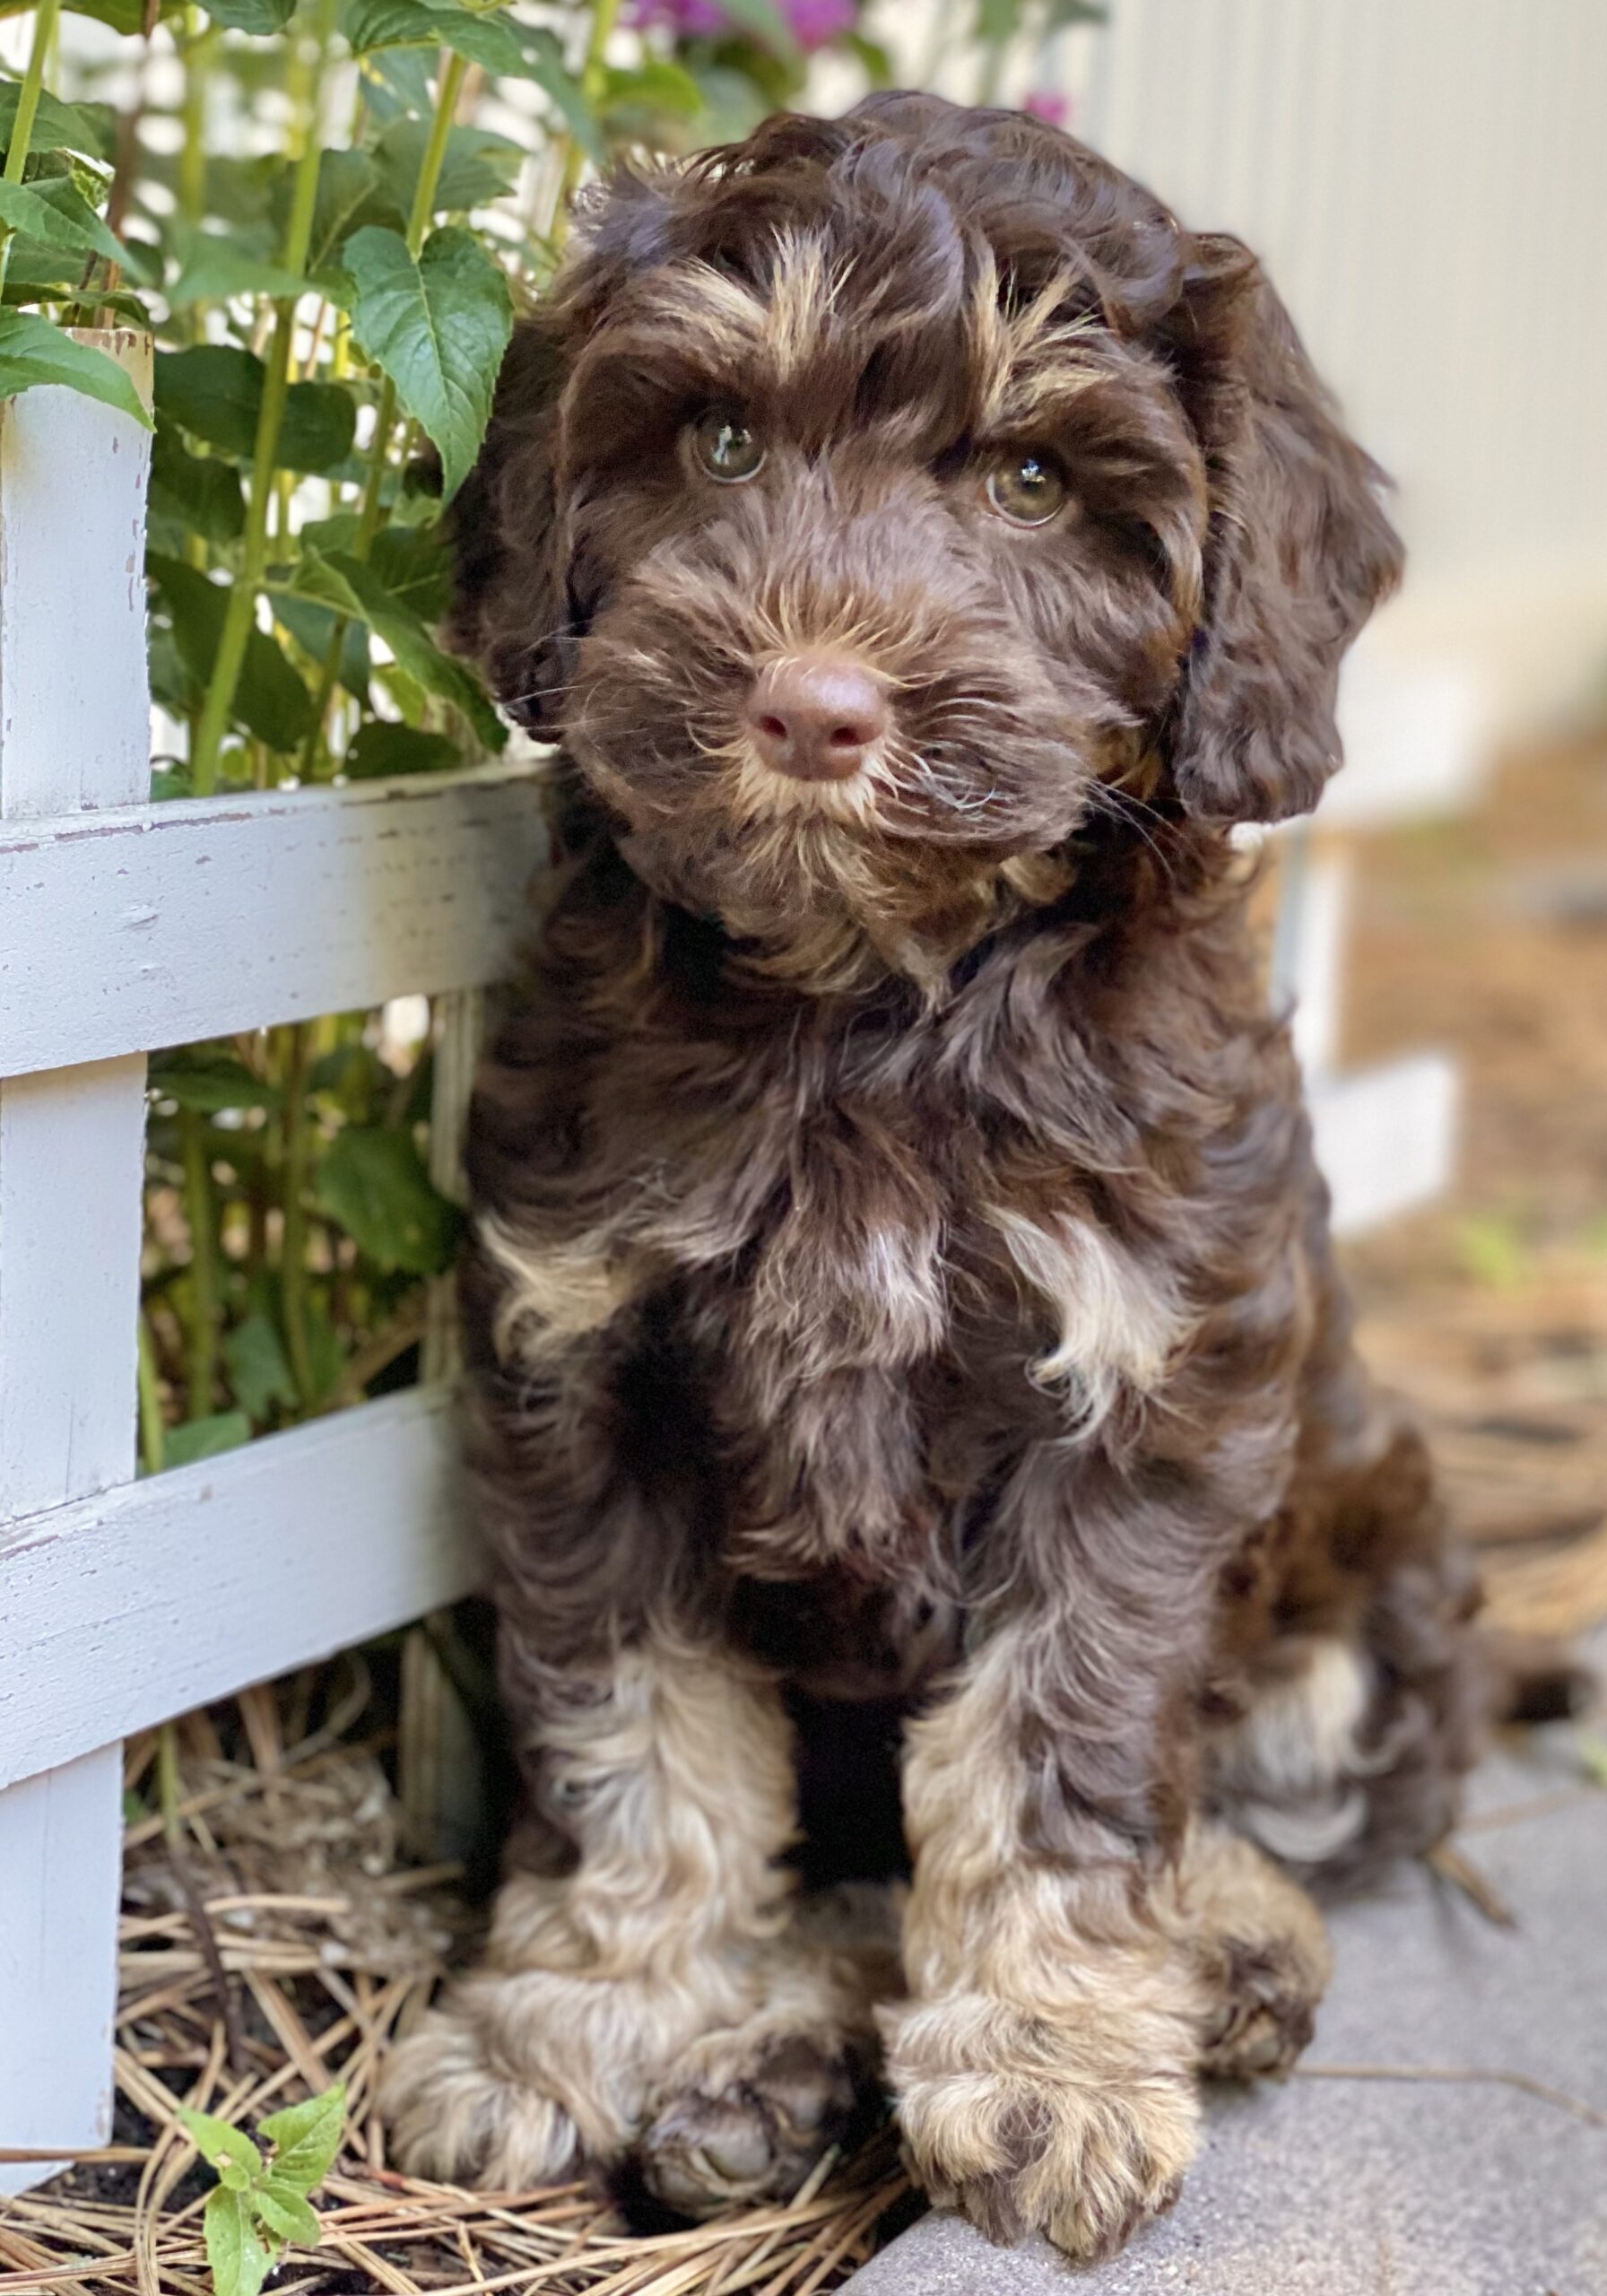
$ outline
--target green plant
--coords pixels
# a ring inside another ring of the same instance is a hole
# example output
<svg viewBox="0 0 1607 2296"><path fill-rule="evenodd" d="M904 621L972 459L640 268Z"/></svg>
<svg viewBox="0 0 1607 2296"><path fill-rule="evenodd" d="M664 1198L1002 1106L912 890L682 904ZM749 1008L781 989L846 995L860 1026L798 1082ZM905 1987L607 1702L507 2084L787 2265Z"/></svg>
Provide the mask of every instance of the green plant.
<svg viewBox="0 0 1607 2296"><path fill-rule="evenodd" d="M343 2083L300 2104L279 2111L258 2125L271 2149L265 2159L252 2137L223 2120L187 2108L178 2109L178 2118L220 2179L206 2199L204 2222L206 2250L216 2296L258 2296L266 2275L287 2246L317 2247L321 2237L321 2225L309 2196L321 2186L338 2155L345 2123L346 2091Z"/></svg>
<svg viewBox="0 0 1607 2296"><path fill-rule="evenodd" d="M443 771L491 756L508 735L473 670L435 641L449 580L441 516L479 448L502 345L560 251L568 192L623 148L684 149L739 134L804 88L812 46L830 41L867 79L891 68L845 0L566 0L537 7L496 0L41 0L16 23L23 76L0 83L0 397L46 381L68 383L143 416L126 373L85 332L114 322L150 326L157 337L148 553L151 686L160 716L152 795L174 802L283 784ZM160 1054L153 1061L140 1361L141 1459L153 1472L406 1380L417 1358L427 1284L450 1260L458 1219L430 1175L431 1059L426 1033L351 1013ZM965 36L992 57L1013 30L1076 13L1055 0L985 0ZM118 37L73 32L83 14Z"/></svg>

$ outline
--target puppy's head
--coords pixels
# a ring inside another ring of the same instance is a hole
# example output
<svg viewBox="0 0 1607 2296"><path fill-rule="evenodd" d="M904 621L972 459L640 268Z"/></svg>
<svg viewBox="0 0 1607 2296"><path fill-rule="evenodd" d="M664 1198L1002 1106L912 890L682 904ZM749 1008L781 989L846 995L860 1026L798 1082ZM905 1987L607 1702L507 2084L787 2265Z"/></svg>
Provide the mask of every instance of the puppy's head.
<svg viewBox="0 0 1607 2296"><path fill-rule="evenodd" d="M1064 887L1090 821L1144 799L1214 820L1273 819L1309 805L1339 758L1332 709L1340 655L1399 567L1371 464L1340 429L1281 307L1238 242L1186 233L1152 197L1072 140L1030 118L891 95L833 123L786 116L686 169L624 172L592 198L555 289L511 347L484 456L457 509L463 577L458 629L512 713L566 744L648 881L758 944L769 962L819 985L856 976L868 954L917 975L940 970L1011 907Z"/></svg>

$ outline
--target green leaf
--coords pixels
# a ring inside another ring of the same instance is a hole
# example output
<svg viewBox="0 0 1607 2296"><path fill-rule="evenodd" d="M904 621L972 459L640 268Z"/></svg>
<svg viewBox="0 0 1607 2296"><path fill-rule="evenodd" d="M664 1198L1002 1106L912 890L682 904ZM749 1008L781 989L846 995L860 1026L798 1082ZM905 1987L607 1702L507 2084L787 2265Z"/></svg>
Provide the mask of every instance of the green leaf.
<svg viewBox="0 0 1607 2296"><path fill-rule="evenodd" d="M802 51L789 22L774 0L720 0L725 14L733 23L753 36L777 56L789 62L802 62Z"/></svg>
<svg viewBox="0 0 1607 2296"><path fill-rule="evenodd" d="M308 689L272 634L252 626L232 706L235 718L271 748L282 753L295 750L310 728L314 707ZM228 590L183 561L152 551L147 553L147 570L157 585L171 619L175 641L186 667L204 689L210 681L227 607Z"/></svg>
<svg viewBox="0 0 1607 2296"><path fill-rule="evenodd" d="M383 130L409 117L427 126L432 117L434 99L430 77L435 57L418 49L391 49L373 52L361 65L367 108L378 127Z"/></svg>
<svg viewBox="0 0 1607 2296"><path fill-rule="evenodd" d="M213 22L249 35L267 36L282 31L295 12L296 0L202 0L202 5Z"/></svg>
<svg viewBox="0 0 1607 2296"><path fill-rule="evenodd" d="M432 1186L409 1132L385 1127L346 1126L320 1159L316 1190L321 1208L352 1237L361 1251L383 1270L427 1274L440 1272L449 1262L460 1223L460 1213Z"/></svg>
<svg viewBox="0 0 1607 2296"><path fill-rule="evenodd" d="M527 26L505 13L475 15L461 10L442 10L439 37L444 43L495 76L526 80L539 86L553 103L578 145L598 166L606 163L607 148L580 83L568 68L561 46L550 28Z"/></svg>
<svg viewBox="0 0 1607 2296"><path fill-rule="evenodd" d="M257 2180L266 2174L261 2153L250 2136L222 2119L187 2107L178 2107L177 2116L207 2162L216 2170L229 2164Z"/></svg>
<svg viewBox="0 0 1607 2296"><path fill-rule="evenodd" d="M216 2296L259 2296L271 2260L254 2222L248 2196L220 2187L208 2196L204 2214L205 2247Z"/></svg>
<svg viewBox="0 0 1607 2296"><path fill-rule="evenodd" d="M194 248L177 281L166 291L169 306L176 309L207 301L224 301L240 296L278 299L294 298L306 291L308 281L274 264L257 260L238 252L226 241L207 236Z"/></svg>
<svg viewBox="0 0 1607 2296"><path fill-rule="evenodd" d="M42 90L39 97L29 147L30 155L60 150L78 152L98 160L110 156L115 131L109 106L66 104ZM0 146L9 151L20 91L18 82L0 77Z"/></svg>
<svg viewBox="0 0 1607 2296"><path fill-rule="evenodd" d="M347 2092L343 2082L303 2102L278 2111L259 2124L259 2133L275 2147L269 2174L274 2186L305 2197L321 2185L337 2158L344 2127ZM399 1139L401 1135L388 1134L385 1137Z"/></svg>
<svg viewBox="0 0 1607 2296"><path fill-rule="evenodd" d="M310 660L323 665L338 618L333 610L278 587L270 578L275 618L289 632ZM336 675L342 687L366 709L371 706L369 689L369 636L365 623L348 620L342 639Z"/></svg>
<svg viewBox="0 0 1607 2296"><path fill-rule="evenodd" d="M471 469L488 425L496 378L512 327L512 306L507 276L468 231L452 226L432 232L415 263L400 234L368 226L349 239L344 258L357 287L351 324L368 355L393 382L404 410L418 421L442 457L444 495L449 499Z"/></svg>
<svg viewBox="0 0 1607 2296"><path fill-rule="evenodd" d="M99 21L125 38L143 32L145 22L144 0L63 0L67 12ZM165 22L180 12L185 0L161 0L157 21Z"/></svg>
<svg viewBox="0 0 1607 2296"><path fill-rule="evenodd" d="M442 41L438 22L452 11L430 4L430 0L356 0L345 16L344 30L353 54L361 57L391 48L439 47Z"/></svg>
<svg viewBox="0 0 1607 2296"><path fill-rule="evenodd" d="M292 1407L298 1400L297 1387L278 1328L265 1313L254 1310L225 1336L222 1348L237 1403L256 1421L267 1419L276 1405Z"/></svg>
<svg viewBox="0 0 1607 2296"><path fill-rule="evenodd" d="M404 722L415 730L422 728L429 698L419 683L395 663L375 663L374 675L397 709Z"/></svg>
<svg viewBox="0 0 1607 2296"><path fill-rule="evenodd" d="M403 228L403 211L390 195L372 159L361 150L349 149L325 152L321 157L308 257L309 272L319 273L336 259L347 236L354 230L369 223Z"/></svg>
<svg viewBox="0 0 1607 2296"><path fill-rule="evenodd" d="M178 352L157 352L154 365L154 399L158 417L177 424L225 453L247 461L251 459L265 377L263 363L249 352L233 345L204 344Z"/></svg>
<svg viewBox="0 0 1607 2296"><path fill-rule="evenodd" d="M76 299L76 291L84 269L83 260L24 239L13 239L4 284L6 304L19 306L39 302L44 294L56 295L65 288Z"/></svg>
<svg viewBox="0 0 1607 2296"><path fill-rule="evenodd" d="M147 657L152 699L176 718L187 717L198 704L199 697L194 678L184 665L170 629L163 629L152 617L148 621ZM190 794L187 768L179 763L166 770L160 788L153 775L152 797Z"/></svg>
<svg viewBox="0 0 1607 2296"><path fill-rule="evenodd" d="M439 4L440 0L357 0L347 19L347 34L355 53L361 55L395 48L450 48L495 77L522 79L535 83L550 97L586 153L600 163L606 158L605 147L580 84L567 65L560 43L550 29L526 25L504 10L482 11ZM465 203L443 198L439 204L449 210Z"/></svg>
<svg viewBox="0 0 1607 2296"><path fill-rule="evenodd" d="M622 69L609 67L604 74L599 109L604 117L612 122L620 114L695 117L703 109L703 93L695 77L682 66L665 58L647 57L640 65Z"/></svg>
<svg viewBox="0 0 1607 2296"><path fill-rule="evenodd" d="M100 349L81 343L39 315L0 309L0 400L39 386L65 386L129 415L147 430L152 423L127 372Z"/></svg>
<svg viewBox="0 0 1607 2296"><path fill-rule="evenodd" d="M0 222L47 247L84 257L100 256L114 263L122 263L126 251L69 177L40 178L31 186L0 183Z"/></svg>
<svg viewBox="0 0 1607 2296"><path fill-rule="evenodd" d="M525 157L522 148L508 138L482 128L465 125L451 129L433 203L433 213L459 212L496 202L512 187ZM421 173L431 127L428 118L407 117L395 121L385 130L375 146L374 158L387 192L404 213L410 210L413 187Z"/></svg>
<svg viewBox="0 0 1607 2296"><path fill-rule="evenodd" d="M204 1114L278 1106L281 1096L276 1087L257 1078L243 1063L227 1052L204 1048L185 1049L153 1056L147 1077L148 1088L155 1097L172 1100L181 1106Z"/></svg>
<svg viewBox="0 0 1607 2296"><path fill-rule="evenodd" d="M846 35L843 45L860 62L872 89L888 89L895 84L894 60L886 47L858 31L850 31Z"/></svg>
<svg viewBox="0 0 1607 2296"><path fill-rule="evenodd" d="M447 736L385 719L372 719L363 725L348 747L342 761L343 771L353 779L448 770L462 762L457 745Z"/></svg>
<svg viewBox="0 0 1607 2296"><path fill-rule="evenodd" d="M438 647L414 613L385 587L372 570L348 554L335 553L326 562L328 569L344 587L363 620L394 654L400 667L427 692L453 704L467 718L482 742L493 750L505 746L508 732L480 681L468 665Z"/></svg>
<svg viewBox="0 0 1607 2296"><path fill-rule="evenodd" d="M378 578L395 599L427 622L438 621L450 607L453 588L452 562L444 531L439 522L411 526L394 520L374 536L368 561ZM347 544L334 545L347 550Z"/></svg>
<svg viewBox="0 0 1607 2296"><path fill-rule="evenodd" d="M309 1091L332 1100L346 1117L359 1122L369 1122L382 1097L387 1099L395 1079L372 1048L360 1042L348 1042L335 1047L315 1062L308 1077Z"/></svg>
<svg viewBox="0 0 1607 2296"><path fill-rule="evenodd" d="M153 512L167 514L210 541L225 544L238 539L244 532L245 509L239 473L230 462L219 457L191 455L175 425L159 417L152 460L151 502Z"/></svg>
<svg viewBox="0 0 1607 2296"><path fill-rule="evenodd" d="M321 2238L321 2224L318 2215L300 2194L273 2178L256 2196L256 2213L268 2228L284 2240L309 2248L317 2246Z"/></svg>
<svg viewBox="0 0 1607 2296"><path fill-rule="evenodd" d="M340 1386L346 1367L346 1347L323 1296L316 1292L308 1299L306 1318L310 1379L306 1401L315 1405L333 1396Z"/></svg>
<svg viewBox="0 0 1607 2296"><path fill-rule="evenodd" d="M248 1441L252 1431L249 1420L242 1410L231 1411L192 1420L167 1431L165 1441L165 1461L169 1467L188 1465L229 1451Z"/></svg>
<svg viewBox="0 0 1607 2296"><path fill-rule="evenodd" d="M204 344L176 352L156 353L155 397L158 413L238 460L249 461L253 454L265 378L264 363L247 350L226 344ZM349 455L355 431L356 401L349 390L336 383L299 382L289 387L277 458L284 468L315 473L333 468Z"/></svg>

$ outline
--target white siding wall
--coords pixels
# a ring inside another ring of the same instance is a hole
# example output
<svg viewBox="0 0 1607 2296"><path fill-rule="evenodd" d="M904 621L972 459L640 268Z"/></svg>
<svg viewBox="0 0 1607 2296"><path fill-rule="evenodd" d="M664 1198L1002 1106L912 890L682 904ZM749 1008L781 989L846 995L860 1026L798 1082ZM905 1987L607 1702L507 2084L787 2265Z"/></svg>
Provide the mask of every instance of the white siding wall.
<svg viewBox="0 0 1607 2296"><path fill-rule="evenodd" d="M1412 567L1405 596L1385 617L1379 638L1403 656L1466 666L1497 726L1514 726L1578 695L1607 665L1607 4L1594 0L1114 0L1109 28L1093 45L1081 132L1197 225L1237 230L1264 255L1321 369L1339 390L1356 430L1395 474Z"/></svg>

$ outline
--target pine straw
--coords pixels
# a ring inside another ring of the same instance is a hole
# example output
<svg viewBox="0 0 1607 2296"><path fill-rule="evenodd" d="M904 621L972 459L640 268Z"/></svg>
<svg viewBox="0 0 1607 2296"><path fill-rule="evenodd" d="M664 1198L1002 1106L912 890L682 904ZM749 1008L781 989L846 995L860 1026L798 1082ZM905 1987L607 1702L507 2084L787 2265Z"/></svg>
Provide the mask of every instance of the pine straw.
<svg viewBox="0 0 1607 2296"><path fill-rule="evenodd" d="M1566 1639L1583 1635L1607 1618L1607 1261L1558 1253L1518 1284L1451 1292L1416 1286L1372 1309L1361 1331L1363 1353L1379 1377L1408 1396L1424 1424L1457 1526L1478 1546L1492 1621L1518 1633Z"/></svg>
<svg viewBox="0 0 1607 2296"><path fill-rule="evenodd" d="M909 2189L885 2130L848 2162L829 2158L791 2205L734 2213L694 2229L633 2238L608 2200L581 2183L524 2193L476 2193L407 2178L388 2168L373 2093L383 2048L423 2011L450 1951L467 1944L465 1915L448 1888L452 1871L397 1868L395 1804L372 1751L326 1744L282 1758L274 1713L258 1702L248 1728L261 1767L194 1750L215 1739L204 1717L187 1718L183 1807L189 1837L177 1865L156 1818L128 1827L116 2066L117 2142L34 2193L0 2203L0 2292L58 2289L64 2296L210 2296L201 2214L211 2179L173 2114L185 2102L250 2127L265 2114L344 2079L350 2096L347 2144L317 2201L325 2231L317 2250L290 2250L270 2284L277 2296L385 2290L392 2296L473 2296L481 2290L542 2292L542 2296L813 2296L836 2288L875 2247L880 2222ZM138 1777L154 1752L147 1743L130 1749L130 1772ZM220 1964L233 2004L225 2018L215 1977Z"/></svg>

